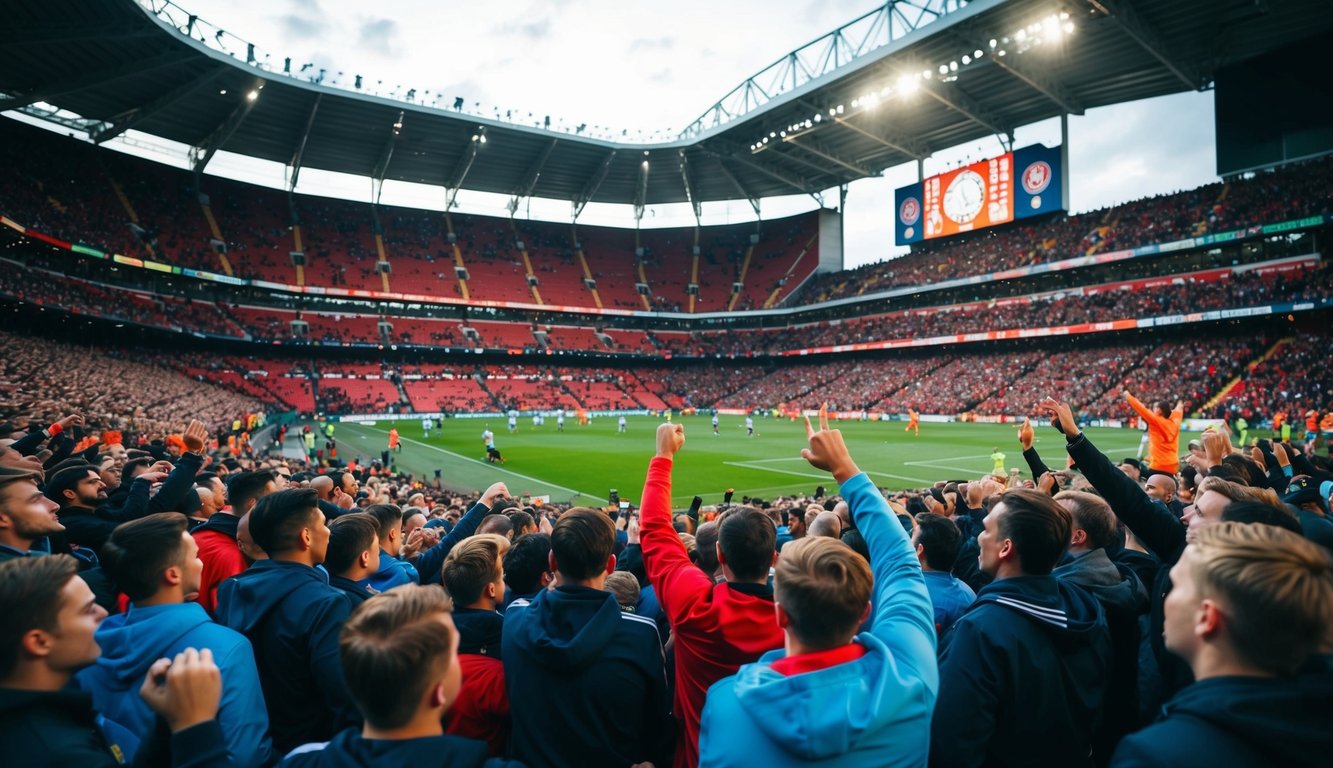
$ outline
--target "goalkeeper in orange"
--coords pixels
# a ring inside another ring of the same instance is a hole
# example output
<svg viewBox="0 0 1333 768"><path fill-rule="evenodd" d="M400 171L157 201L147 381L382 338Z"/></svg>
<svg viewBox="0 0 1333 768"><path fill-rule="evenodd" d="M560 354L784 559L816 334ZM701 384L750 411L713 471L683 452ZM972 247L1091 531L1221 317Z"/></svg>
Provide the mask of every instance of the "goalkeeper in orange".
<svg viewBox="0 0 1333 768"><path fill-rule="evenodd" d="M1148 423L1149 455L1148 465L1150 469L1172 475L1179 471L1179 435L1183 414L1183 401L1178 400L1174 408L1168 412L1165 401L1156 401L1151 410L1126 390L1125 395L1129 405Z"/></svg>
<svg viewBox="0 0 1333 768"><path fill-rule="evenodd" d="M915 435L919 437L919 413L909 407L907 411L909 418L909 422L904 431L914 431Z"/></svg>

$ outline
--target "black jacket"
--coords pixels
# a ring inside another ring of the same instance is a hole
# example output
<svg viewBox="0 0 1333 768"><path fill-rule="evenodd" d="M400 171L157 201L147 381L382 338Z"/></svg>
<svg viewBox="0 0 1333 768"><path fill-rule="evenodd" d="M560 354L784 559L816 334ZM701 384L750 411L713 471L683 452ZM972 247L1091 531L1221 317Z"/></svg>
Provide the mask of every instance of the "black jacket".
<svg viewBox="0 0 1333 768"><path fill-rule="evenodd" d="M361 721L344 683L338 644L338 635L350 611L350 598L330 585L321 571L299 563L263 559L235 577L225 580L218 590L217 622L244 634L253 646L270 720L274 751L280 755L301 744L329 739L343 728Z"/></svg>
<svg viewBox="0 0 1333 768"><path fill-rule="evenodd" d="M1328 725L1333 706L1333 677L1324 658L1319 667L1293 679L1241 677L1217 677L1199 681L1185 688L1164 706L1159 722L1123 739L1111 765L1117 768L1219 768L1311 768L1328 765L1333 757L1333 729Z"/></svg>
<svg viewBox="0 0 1333 768"><path fill-rule="evenodd" d="M1103 610L1093 596L1081 588L1047 575L1000 579L989 584L941 640L939 654L940 687L931 728L930 765L948 768L955 766L1091 766L1089 757L1096 721L1103 708L1111 663L1111 644Z"/></svg>
<svg viewBox="0 0 1333 768"><path fill-rule="evenodd" d="M1116 515L1134 534L1136 538L1163 563L1149 592L1150 608L1146 638L1149 642L1160 673L1159 677L1163 686L1160 697L1150 703L1149 710L1193 681L1192 672L1184 662L1166 649L1163 643L1163 602L1171 587L1170 569L1178 560L1186 545L1186 528L1166 506L1150 497L1097 449L1085 435L1081 433L1067 443L1067 449L1091 484L1109 504Z"/></svg>
<svg viewBox="0 0 1333 768"><path fill-rule="evenodd" d="M644 761L666 766L674 737L661 647L654 621L622 611L611 593L572 585L540 593L527 605L512 604L504 615L502 655L514 729L511 739L512 756L533 768L622 768Z"/></svg>
<svg viewBox="0 0 1333 768"><path fill-rule="evenodd" d="M284 768L450 768L522 768L522 764L498 758L488 758L486 744L479 741L448 735L398 740L364 739L356 729L349 729L340 733L327 743L288 757L279 764Z"/></svg>
<svg viewBox="0 0 1333 768"><path fill-rule="evenodd" d="M3 764L26 768L115 768L122 765L98 726L90 694L72 688L54 692L0 689L0 739L4 752ZM170 735L162 725L154 736L151 747L141 750L134 761L136 766L171 765L177 768L222 768L229 765L223 734L216 721L209 721Z"/></svg>

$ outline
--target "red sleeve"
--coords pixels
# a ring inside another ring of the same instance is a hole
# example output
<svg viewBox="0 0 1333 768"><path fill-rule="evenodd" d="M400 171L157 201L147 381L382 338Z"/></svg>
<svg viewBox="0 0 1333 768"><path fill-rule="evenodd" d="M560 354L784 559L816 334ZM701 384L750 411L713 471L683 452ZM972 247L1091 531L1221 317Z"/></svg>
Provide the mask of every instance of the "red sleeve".
<svg viewBox="0 0 1333 768"><path fill-rule="evenodd" d="M650 463L642 497L641 518L641 543L648 581L655 588L658 601L673 626L681 622L699 601L712 594L713 581L691 561L671 522L671 479L672 459L656 457Z"/></svg>

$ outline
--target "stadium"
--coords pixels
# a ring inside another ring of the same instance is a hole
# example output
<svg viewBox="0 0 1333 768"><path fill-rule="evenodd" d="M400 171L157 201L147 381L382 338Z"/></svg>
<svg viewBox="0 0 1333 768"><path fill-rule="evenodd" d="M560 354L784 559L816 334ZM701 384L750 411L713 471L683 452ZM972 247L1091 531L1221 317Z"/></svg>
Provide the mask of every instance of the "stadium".
<svg viewBox="0 0 1333 768"><path fill-rule="evenodd" d="M725 765L738 758L708 721L707 686L783 644L703 632L673 601L648 541L650 509L687 536L691 560L718 584L745 579L707 555L702 525L718 530L756 509L780 547L829 524L885 584L879 548L893 537L862 519L886 503L913 541L938 534L917 513L952 520L952 575L978 596L1016 574L986 548L986 511L1030 503L1032 516L1067 507L1060 573L1095 537L1088 507L1107 507L1107 552L1143 595L1112 639L1157 660L1137 687L1055 705L1084 720L1069 746L1030 747L1023 764L1149 764L1204 736L1158 730L1157 706L1204 683L1198 652L1162 645L1162 605L1176 564L1217 498L1217 520L1291 531L1318 584L1267 619L1327 632L1329 617L1309 596L1328 593L1333 425L1333 270L1322 254L1333 231L1333 123L1319 71L1333 34L1326 3L1180 0L891 0L847 21L760 69L681 129L628 130L495 108L450 93L397 86L266 50L181 0L12 0L0 41L0 340L4 341L0 490L29 486L62 509L42 532L0 508L3 559L70 554L104 609L134 616L127 525L184 512L191 530L225 531L226 567L201 552L206 616L233 627L218 601L254 557L238 540L237 522L279 514L260 498L312 489L335 544L378 513L379 569L397 562L421 585L444 582L456 611L477 605L448 583L453 556L476 531L500 533L507 552L592 508L611 513L622 567L659 600L649 612L675 671L664 747L640 733L626 743L555 718L556 744L520 736L519 700L545 672L504 657L513 722L434 714L447 731L489 743L488 755L547 765ZM1069 129L1089 112L1185 93L1212 99L1215 171L1205 183L1167 193L1152 184L1088 210L1070 203L1095 174L1070 161L1081 136L1115 137L1115 123ZM271 731L244 753L214 704L229 765L271 765L304 742L338 743L326 726L373 721L362 699L296 723L275 710L284 694L259 660ZM1011 712L945 750L927 707L914 763L988 765L1036 737ZM1318 765L1321 727L1280 748L1267 725L1221 723L1237 764ZM877 748L858 743L798 760L777 739L753 758L777 764L881 764ZM95 736L127 761L154 738L147 710ZM884 236L867 248L848 202L871 179ZM976 707L982 693L960 694L940 653L940 705ZM772 555L781 621L812 621L782 603L782 552ZM1299 686L1273 695L1295 707L1329 703ZM274 522L248 544L262 554L291 528ZM873 501L852 493L839 465L865 475ZM1328 643L1311 650L1291 640L1289 654L1327 663ZM948 627L935 588L932 645ZM319 554L323 585L346 578ZM475 653L461 612L459 659ZM13 684L0 660L0 712ZM326 640L354 626L345 608ZM876 611L852 623L875 633Z"/></svg>

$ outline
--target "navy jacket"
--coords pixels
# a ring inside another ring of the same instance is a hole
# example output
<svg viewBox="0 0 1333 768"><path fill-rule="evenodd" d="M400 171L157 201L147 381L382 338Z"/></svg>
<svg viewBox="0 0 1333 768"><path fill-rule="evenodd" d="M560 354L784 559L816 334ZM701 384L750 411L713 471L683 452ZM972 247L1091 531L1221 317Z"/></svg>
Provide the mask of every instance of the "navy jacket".
<svg viewBox="0 0 1333 768"><path fill-rule="evenodd" d="M225 580L218 590L218 622L245 635L253 646L268 712L274 751L280 755L301 744L326 740L346 726L358 724L360 719L344 683L337 637L350 611L349 598L330 585L322 571L299 563L263 559L235 577Z"/></svg>
<svg viewBox="0 0 1333 768"><path fill-rule="evenodd" d="M621 768L644 761L666 766L674 734L660 640L654 621L622 611L611 593L578 586L568 586L541 592L527 605L512 604L504 616L502 654L513 722L517 724L511 739L512 756L532 768Z"/></svg>
<svg viewBox="0 0 1333 768"><path fill-rule="evenodd" d="M364 739L356 728L341 732L329 742L309 745L284 759L280 765L284 768L401 768L407 765L416 768L524 768L520 763L498 758L488 758L485 744L479 741L448 735L399 740Z"/></svg>
<svg viewBox="0 0 1333 768"><path fill-rule="evenodd" d="M31 768L121 768L122 764L102 735L90 694L70 688L56 692L0 689L0 742L3 746L3 764ZM134 764L140 766L159 765L165 762L164 751L169 751L172 768L225 768L229 765L223 733L216 721L208 721L171 735L158 719L150 748L142 750Z"/></svg>
<svg viewBox="0 0 1333 768"><path fill-rule="evenodd" d="M976 601L940 640L940 686L931 729L931 766L1060 766L1067 768L1091 765L1090 750L1096 721L1102 709L1111 665L1111 644L1103 610L1094 597L1081 588L1050 576L1026 576L997 580L981 590Z"/></svg>
<svg viewBox="0 0 1333 768"><path fill-rule="evenodd" d="M1193 683L1164 705L1160 721L1122 740L1111 764L1117 768L1217 768L1224 765L1228 768L1311 768L1328 765L1333 752L1333 728L1329 728L1329 713L1333 711L1333 677L1324 659L1320 667L1293 679L1240 677L1216 677Z"/></svg>
<svg viewBox="0 0 1333 768"><path fill-rule="evenodd" d="M356 581L337 576L330 576L329 582L331 586L342 592L348 601L350 611L354 609L378 592L368 586L362 581Z"/></svg>

